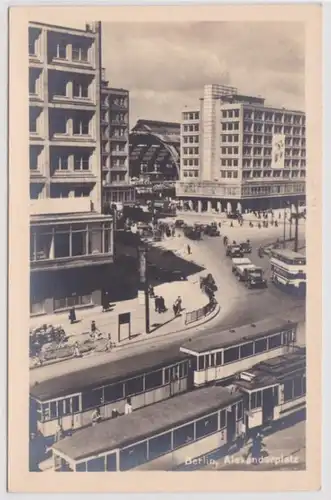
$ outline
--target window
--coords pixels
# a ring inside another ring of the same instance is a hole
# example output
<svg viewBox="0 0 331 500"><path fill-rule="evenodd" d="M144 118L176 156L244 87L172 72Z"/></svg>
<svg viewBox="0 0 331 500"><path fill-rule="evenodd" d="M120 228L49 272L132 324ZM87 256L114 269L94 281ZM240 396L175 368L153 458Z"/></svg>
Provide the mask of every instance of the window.
<svg viewBox="0 0 331 500"><path fill-rule="evenodd" d="M262 391L258 391L251 393L250 397L251 405L250 403L250 407L251 411L253 409L260 408L262 403L261 392Z"/></svg>
<svg viewBox="0 0 331 500"><path fill-rule="evenodd" d="M74 170L85 170L85 171L89 170L90 166L89 164L90 162L90 157L88 153L82 153L78 154L75 154L74 157Z"/></svg>
<svg viewBox="0 0 331 500"><path fill-rule="evenodd" d="M57 44L56 51L56 57L59 59L66 59L67 57L66 53L67 49L65 41L61 41Z"/></svg>
<svg viewBox="0 0 331 500"><path fill-rule="evenodd" d="M271 337L269 337L269 349L270 349L276 348L282 345L282 338L281 334L276 335Z"/></svg>
<svg viewBox="0 0 331 500"><path fill-rule="evenodd" d="M240 358L243 358L248 357L253 355L253 342L251 342L240 346Z"/></svg>
<svg viewBox="0 0 331 500"><path fill-rule="evenodd" d="M135 445L120 451L120 470L123 471L128 470L144 463L147 459L147 441L143 442Z"/></svg>
<svg viewBox="0 0 331 500"><path fill-rule="evenodd" d="M29 55L32 56L36 56L36 44L37 42L36 35L30 28L29 30Z"/></svg>
<svg viewBox="0 0 331 500"><path fill-rule="evenodd" d="M144 388L144 384L142 376L128 380L125 384L125 397L143 392Z"/></svg>
<svg viewBox="0 0 331 500"><path fill-rule="evenodd" d="M86 472L86 462L82 462L78 464L76 464L76 472Z"/></svg>
<svg viewBox="0 0 331 500"><path fill-rule="evenodd" d="M226 425L226 410L221 410L220 413L220 427L221 429L225 427Z"/></svg>
<svg viewBox="0 0 331 500"><path fill-rule="evenodd" d="M188 369L187 362L186 362L179 364L179 378L183 378L187 376L188 372Z"/></svg>
<svg viewBox="0 0 331 500"><path fill-rule="evenodd" d="M66 155L62 153L57 153L59 154L55 154L52 158L52 170L64 170L64 171L68 170L68 155Z"/></svg>
<svg viewBox="0 0 331 500"><path fill-rule="evenodd" d="M70 255L70 236L69 232L59 232L54 234L54 257L57 258L69 257Z"/></svg>
<svg viewBox="0 0 331 500"><path fill-rule="evenodd" d="M156 437L149 440L149 459L151 460L168 452L171 450L171 432L167 432L169 433L162 434Z"/></svg>
<svg viewBox="0 0 331 500"><path fill-rule="evenodd" d="M257 354L266 351L268 347L267 344L267 339L263 338L265 339L260 339L255 341L255 354Z"/></svg>
<svg viewBox="0 0 331 500"><path fill-rule="evenodd" d="M210 434L215 433L218 429L218 413L214 413L216 414L213 414L196 421L196 439L199 439Z"/></svg>
<svg viewBox="0 0 331 500"><path fill-rule="evenodd" d="M29 113L29 131L35 133L37 132L37 122L39 114L39 111L34 108L30 108Z"/></svg>
<svg viewBox="0 0 331 500"><path fill-rule="evenodd" d="M238 420L242 419L243 415L243 403L241 402L240 401L237 405L237 420Z"/></svg>
<svg viewBox="0 0 331 500"><path fill-rule="evenodd" d="M50 404L50 418L56 418L57 416L57 401L52 401Z"/></svg>
<svg viewBox="0 0 331 500"><path fill-rule="evenodd" d="M77 45L78 44L73 44L72 49L72 59L73 61L86 62L88 61L88 51L86 47L82 47Z"/></svg>
<svg viewBox="0 0 331 500"><path fill-rule="evenodd" d="M293 380L291 379L292 380L287 380L284 382L283 391L284 398L284 402L286 402L293 399Z"/></svg>
<svg viewBox="0 0 331 500"><path fill-rule="evenodd" d="M163 382L163 377L162 370L159 370L145 375L145 389L146 391L154 388L162 386Z"/></svg>
<svg viewBox="0 0 331 500"><path fill-rule="evenodd" d="M117 462L116 453L111 453L106 456L106 471L112 472L117 470Z"/></svg>
<svg viewBox="0 0 331 500"><path fill-rule="evenodd" d="M239 347L232 347L234 348L229 348L224 350L224 364L230 363L238 360L239 358Z"/></svg>
<svg viewBox="0 0 331 500"><path fill-rule="evenodd" d="M199 356L198 361L198 370L204 370L205 368L205 356L201 355L203 356Z"/></svg>
<svg viewBox="0 0 331 500"><path fill-rule="evenodd" d="M92 408L96 407L102 404L103 400L103 390L101 389L93 389L95 390L90 390L82 393L82 411Z"/></svg>
<svg viewBox="0 0 331 500"><path fill-rule="evenodd" d="M92 297L91 293L86 295L72 295L72 296L55 299L54 300L54 310L61 310L73 307L73 306L88 305L93 304Z"/></svg>
<svg viewBox="0 0 331 500"><path fill-rule="evenodd" d="M84 98L88 98L88 84L86 83L73 82L73 96L75 97Z"/></svg>
<svg viewBox="0 0 331 500"><path fill-rule="evenodd" d="M299 377L295 377L293 382L294 386L294 390L293 392L294 398L296 398L302 396L305 392L303 389L303 377L301 376L297 376Z"/></svg>
<svg viewBox="0 0 331 500"><path fill-rule="evenodd" d="M216 366L218 366L222 365L222 352L217 352L216 355Z"/></svg>
<svg viewBox="0 0 331 500"><path fill-rule="evenodd" d="M36 74L31 68L29 71L29 94L33 94L33 95L37 94L37 81L38 79Z"/></svg>
<svg viewBox="0 0 331 500"><path fill-rule="evenodd" d="M50 233L43 233L38 231L35 235L35 237L32 232L31 235L31 239L36 238L36 245L34 259L37 260L49 259L50 257L50 251L52 243L52 234Z"/></svg>
<svg viewBox="0 0 331 500"><path fill-rule="evenodd" d="M72 405L71 403L72 409L72 413L75 413L79 411L79 396L74 396L70 399L72 399Z"/></svg>
<svg viewBox="0 0 331 500"><path fill-rule="evenodd" d="M86 255L87 253L87 239L86 241L87 233L87 229L80 231L72 231L71 240L72 238L71 245L71 255L74 256Z"/></svg>
<svg viewBox="0 0 331 500"><path fill-rule="evenodd" d="M88 135L89 133L89 120L85 118L77 118L73 120L73 134L76 135Z"/></svg>
<svg viewBox="0 0 331 500"><path fill-rule="evenodd" d="M29 150L30 155L30 159L29 164L30 170L38 170L38 164L39 150L36 148L32 146L30 146L30 152Z"/></svg>
<svg viewBox="0 0 331 500"><path fill-rule="evenodd" d="M87 461L87 472L101 472L105 471L105 457L103 456L101 457L92 459Z"/></svg>
<svg viewBox="0 0 331 500"><path fill-rule="evenodd" d="M173 437L174 449L175 449L188 443L194 439L194 425L195 424L191 423L173 431Z"/></svg>

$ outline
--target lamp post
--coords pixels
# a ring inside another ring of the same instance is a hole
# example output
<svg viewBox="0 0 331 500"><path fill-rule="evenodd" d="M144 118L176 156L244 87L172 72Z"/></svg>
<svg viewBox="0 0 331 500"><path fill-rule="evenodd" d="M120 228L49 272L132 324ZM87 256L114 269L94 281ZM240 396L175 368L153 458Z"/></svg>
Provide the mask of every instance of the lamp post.
<svg viewBox="0 0 331 500"><path fill-rule="evenodd" d="M145 317L145 327L146 333L150 333L149 303L148 283L147 272L147 255L148 249L146 245L141 244L138 248L139 272L139 291L144 293Z"/></svg>

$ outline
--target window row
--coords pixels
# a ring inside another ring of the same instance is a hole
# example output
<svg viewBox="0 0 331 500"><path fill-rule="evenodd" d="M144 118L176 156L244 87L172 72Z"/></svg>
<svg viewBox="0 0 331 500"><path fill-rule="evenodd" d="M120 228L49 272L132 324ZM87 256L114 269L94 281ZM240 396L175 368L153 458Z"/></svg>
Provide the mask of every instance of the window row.
<svg viewBox="0 0 331 500"><path fill-rule="evenodd" d="M306 393L306 378L305 374L294 378L295 379L288 380L284 382L283 391L284 402L290 401L291 400L305 395Z"/></svg>
<svg viewBox="0 0 331 500"><path fill-rule="evenodd" d="M220 173L222 178L238 178L238 172L236 171L227 171L221 170Z"/></svg>
<svg viewBox="0 0 331 500"><path fill-rule="evenodd" d="M184 147L183 149L183 153L184 155L188 154L193 155L191 154L198 155L199 153L199 148L197 147Z"/></svg>
<svg viewBox="0 0 331 500"><path fill-rule="evenodd" d="M268 195L273 194L296 193L305 193L305 183L298 183L294 185L288 185L284 184L280 185L264 186L248 186L242 188L242 195L245 196Z"/></svg>
<svg viewBox="0 0 331 500"><path fill-rule="evenodd" d="M222 113L222 118L238 118L239 116L239 109L235 109L233 110L223 110Z"/></svg>
<svg viewBox="0 0 331 500"><path fill-rule="evenodd" d="M190 158L192 159L183 159L182 161L183 166L199 166L199 158L193 158L195 159Z"/></svg>
<svg viewBox="0 0 331 500"><path fill-rule="evenodd" d="M239 154L239 148L237 147L222 147L221 149L221 153L224 154Z"/></svg>
<svg viewBox="0 0 331 500"><path fill-rule="evenodd" d="M197 135L193 135L195 136L184 136L182 139L184 144L189 144L187 143L194 144L199 143L199 136Z"/></svg>
<svg viewBox="0 0 331 500"><path fill-rule="evenodd" d="M199 112L185 112L181 115L183 115L183 119L184 121L189 120L198 120L199 118Z"/></svg>
<svg viewBox="0 0 331 500"><path fill-rule="evenodd" d="M277 348L283 345L287 345L295 340L295 331L290 330L268 337L259 339L239 346L227 348L223 350L212 354L202 355L199 356L198 366L198 370L203 370L213 366L219 366L234 362L244 358Z"/></svg>
<svg viewBox="0 0 331 500"><path fill-rule="evenodd" d="M225 143L228 142L233 143L231 142L237 143L239 140L239 135L237 134L222 134L221 137L221 143Z"/></svg>
<svg viewBox="0 0 331 500"><path fill-rule="evenodd" d="M238 159L222 159L221 161L221 165L224 166L233 166L237 167L238 165Z"/></svg>
<svg viewBox="0 0 331 500"><path fill-rule="evenodd" d="M184 125L182 126L183 130L183 132L198 132L199 130L199 124L196 124L192 125Z"/></svg>
<svg viewBox="0 0 331 500"><path fill-rule="evenodd" d="M244 120L269 121L279 123L292 124L301 125L305 125L306 121L305 116L300 116L276 112L272 112L264 111L266 112L258 111L253 111L244 110Z"/></svg>
<svg viewBox="0 0 331 500"><path fill-rule="evenodd" d="M32 227L30 231L30 261L36 261L96 254L112 252L112 240L110 223L100 223L99 227L90 227L86 228L86 224L80 224L69 226L59 226L52 228L48 227L44 230L40 228Z"/></svg>
<svg viewBox="0 0 331 500"><path fill-rule="evenodd" d="M184 177L192 177L190 178L194 177L197 178L199 174L197 170L193 171L189 170L190 171L184 171L183 174Z"/></svg>
<svg viewBox="0 0 331 500"><path fill-rule="evenodd" d="M222 123L222 131L226 131L239 130L239 121L235 121L237 122L228 122Z"/></svg>
<svg viewBox="0 0 331 500"><path fill-rule="evenodd" d="M273 405L277 406L279 402L278 391L278 386L274 387L260 390L253 392L249 395L249 410L252 410L257 409L262 407L264 403L263 401L264 397L268 403L272 401Z"/></svg>

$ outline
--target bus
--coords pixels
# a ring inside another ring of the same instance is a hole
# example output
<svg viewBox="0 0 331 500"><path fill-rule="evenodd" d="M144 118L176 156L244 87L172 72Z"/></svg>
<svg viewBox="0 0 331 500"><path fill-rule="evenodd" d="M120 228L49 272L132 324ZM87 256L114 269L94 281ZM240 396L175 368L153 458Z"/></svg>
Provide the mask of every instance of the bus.
<svg viewBox="0 0 331 500"><path fill-rule="evenodd" d="M306 292L306 257L299 253L286 249L280 250L272 250L270 262L271 266L271 278L272 282L285 291L295 295L304 296Z"/></svg>
<svg viewBox="0 0 331 500"><path fill-rule="evenodd" d="M221 332L217 332L187 341L179 349L191 357L190 368L193 372L193 383L196 388L209 383L219 382L226 383L235 375L250 368L255 364L285 353L289 352L296 342L297 323L283 319L275 318L271 318Z"/></svg>

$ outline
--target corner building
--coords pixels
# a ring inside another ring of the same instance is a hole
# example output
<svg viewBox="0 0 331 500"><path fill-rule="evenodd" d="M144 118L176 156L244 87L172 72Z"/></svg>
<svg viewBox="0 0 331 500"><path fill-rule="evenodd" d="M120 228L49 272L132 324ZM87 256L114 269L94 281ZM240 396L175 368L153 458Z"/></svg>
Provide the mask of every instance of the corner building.
<svg viewBox="0 0 331 500"><path fill-rule="evenodd" d="M101 77L100 58L101 25L97 22L86 26L86 30L80 30L31 22L29 26L29 138L30 160L30 315L40 315L66 311L72 307L92 307L102 303L102 295L108 280L107 275L113 261L113 217L101 214L102 186L101 175L100 126L100 81Z"/></svg>
<svg viewBox="0 0 331 500"><path fill-rule="evenodd" d="M185 108L182 114L181 129L181 156L180 179L176 186L176 196L192 210L201 211L239 211L274 208L281 208L286 201L293 205L296 201L305 202L306 152L306 121L305 112L267 107L263 98L240 95L236 88L222 85L205 85L204 95L198 108Z"/></svg>

